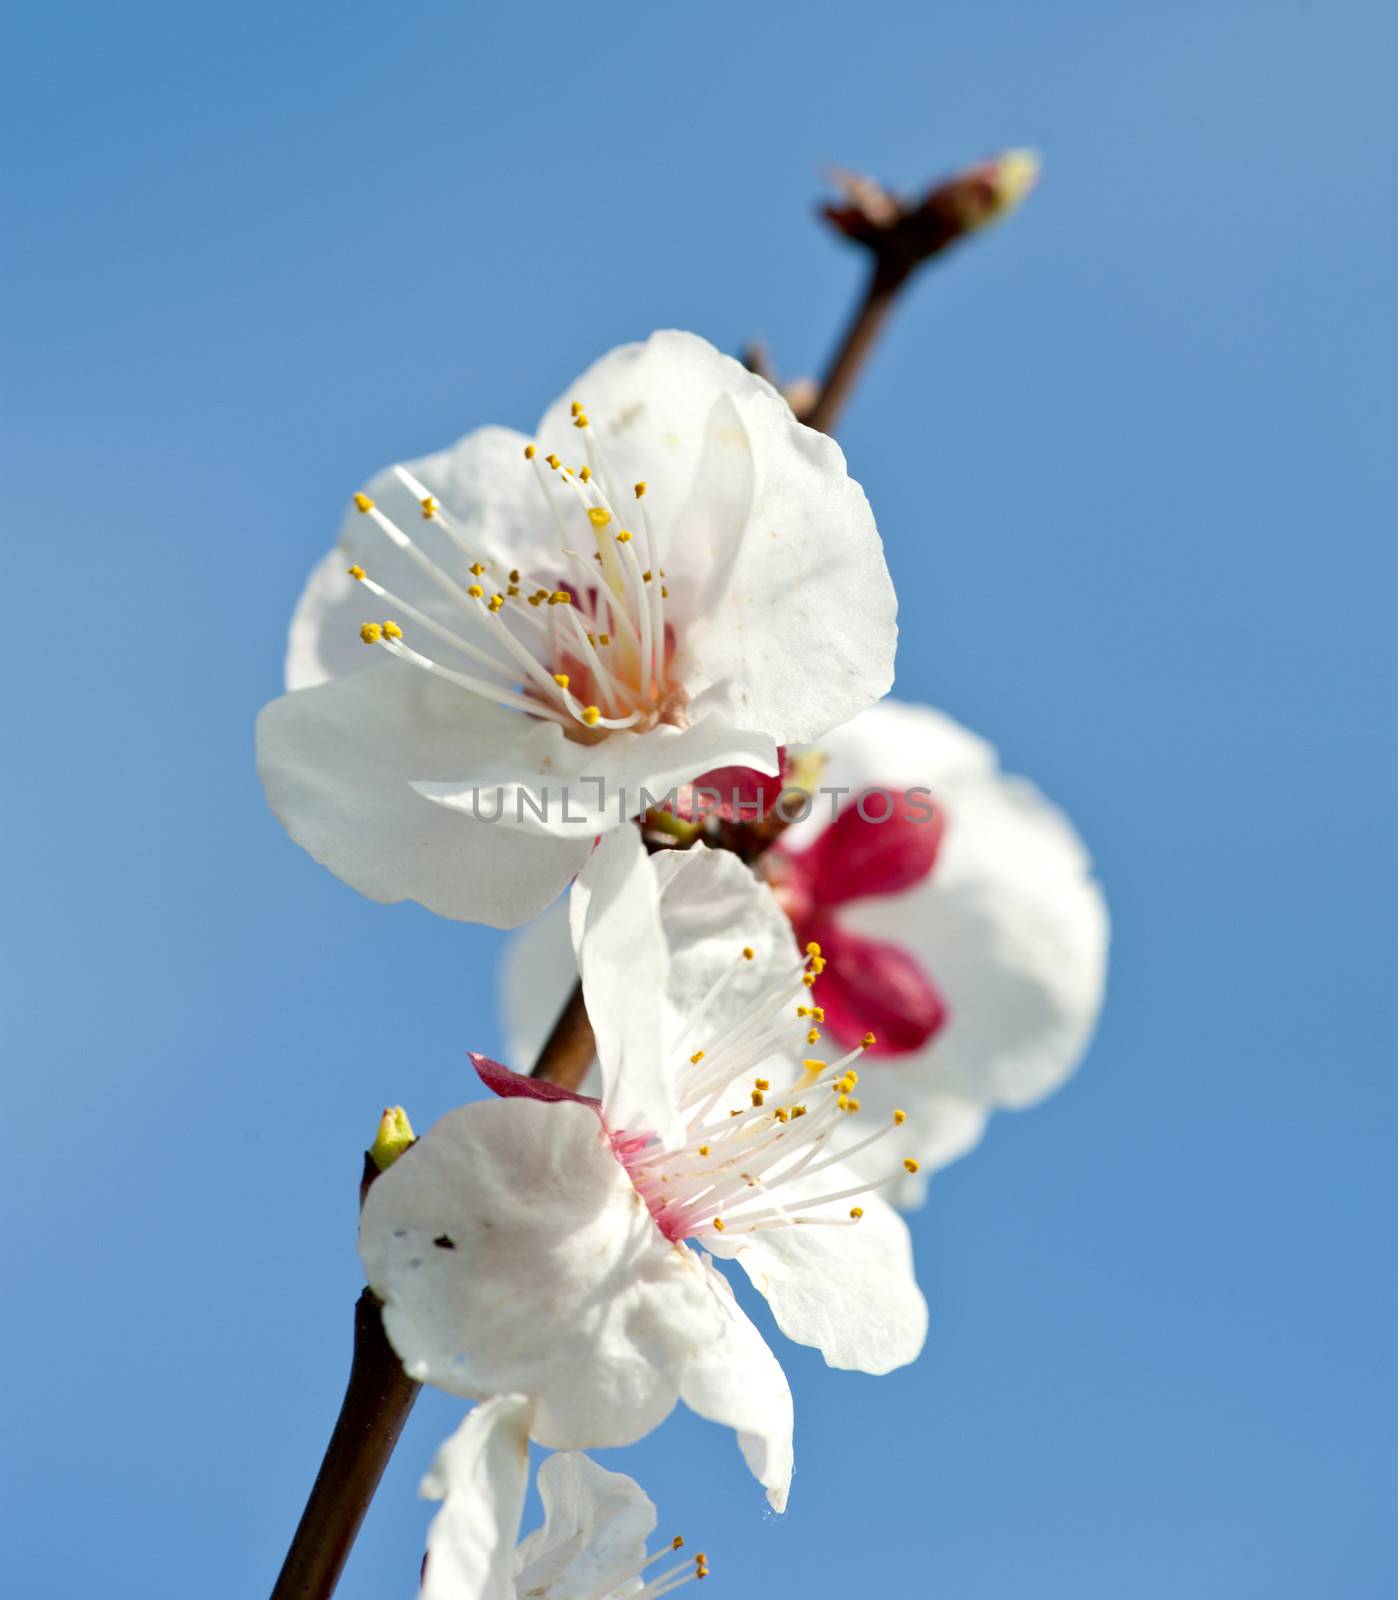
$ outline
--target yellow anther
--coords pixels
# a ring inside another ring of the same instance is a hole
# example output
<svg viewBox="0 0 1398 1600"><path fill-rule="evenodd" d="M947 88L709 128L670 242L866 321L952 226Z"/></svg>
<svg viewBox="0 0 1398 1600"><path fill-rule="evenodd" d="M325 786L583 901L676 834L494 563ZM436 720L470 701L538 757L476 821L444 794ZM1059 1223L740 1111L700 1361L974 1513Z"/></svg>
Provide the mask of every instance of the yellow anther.
<svg viewBox="0 0 1398 1600"><path fill-rule="evenodd" d="M777 1107L774 1112L775 1119L781 1123L786 1123L789 1119L789 1114L787 1110L781 1107Z"/></svg>
<svg viewBox="0 0 1398 1600"><path fill-rule="evenodd" d="M721 1232L725 1230L725 1225L721 1217L715 1217L713 1220L713 1225L716 1230Z"/></svg>
<svg viewBox="0 0 1398 1600"><path fill-rule="evenodd" d="M556 454L551 453L544 458L551 469L556 470L561 466L560 460Z"/></svg>
<svg viewBox="0 0 1398 1600"><path fill-rule="evenodd" d="M768 1080L759 1078L755 1080L755 1087L759 1090L766 1091L770 1089L770 1084Z"/></svg>
<svg viewBox="0 0 1398 1600"><path fill-rule="evenodd" d="M362 492L356 492L353 498L354 504L360 512L366 514L374 509L375 503L372 499Z"/></svg>
<svg viewBox="0 0 1398 1600"><path fill-rule="evenodd" d="M802 975L802 982L808 989L813 987L816 980L816 974L812 972L808 972Z"/></svg>
<svg viewBox="0 0 1398 1600"><path fill-rule="evenodd" d="M536 455L536 446L531 443L524 447L524 456L526 460L533 460Z"/></svg>
<svg viewBox="0 0 1398 1600"><path fill-rule="evenodd" d="M590 481L592 474L589 466L583 465L579 470L579 478L585 483Z"/></svg>
<svg viewBox="0 0 1398 1600"><path fill-rule="evenodd" d="M853 1086L858 1084L859 1080L859 1074L853 1068L849 1068L845 1075L848 1082Z"/></svg>
<svg viewBox="0 0 1398 1600"><path fill-rule="evenodd" d="M360 629L360 636L362 643L371 644L379 642L382 636L382 627L377 623L369 622L362 625Z"/></svg>
<svg viewBox="0 0 1398 1600"><path fill-rule="evenodd" d="M744 946L741 953L743 961L752 961L755 957L755 952L753 948L749 946Z"/></svg>
<svg viewBox="0 0 1398 1600"><path fill-rule="evenodd" d="M539 606L545 597L537 593L528 597L528 603L535 607Z"/></svg>
<svg viewBox="0 0 1398 1600"><path fill-rule="evenodd" d="M624 529L619 531L616 537L618 543L625 543L630 541L632 537L631 533Z"/></svg>
<svg viewBox="0 0 1398 1600"><path fill-rule="evenodd" d="M598 636L598 642L605 647L611 645L611 636L607 633L600 633Z"/></svg>
<svg viewBox="0 0 1398 1600"><path fill-rule="evenodd" d="M804 1017L810 1014L810 1009L803 1005L798 1005L796 1009L796 1015L799 1017Z"/></svg>
<svg viewBox="0 0 1398 1600"><path fill-rule="evenodd" d="M805 1105L796 1105L791 1108L790 1115L792 1119L805 1116L807 1113L807 1109Z"/></svg>
<svg viewBox="0 0 1398 1600"><path fill-rule="evenodd" d="M847 1111L849 1108L849 1099L847 1094L841 1092L837 1100L837 1106L840 1111Z"/></svg>
<svg viewBox="0 0 1398 1600"><path fill-rule="evenodd" d="M363 567L356 564L348 568L349 575L357 581L362 581L366 575Z"/></svg>
<svg viewBox="0 0 1398 1600"><path fill-rule="evenodd" d="M562 689L566 690L569 686L571 680L569 675L565 673L557 673L553 675L555 683Z"/></svg>
<svg viewBox="0 0 1398 1600"><path fill-rule="evenodd" d="M634 491L636 498L643 498L647 490L647 485L645 481L639 481L634 486Z"/></svg>
<svg viewBox="0 0 1398 1600"><path fill-rule="evenodd" d="M813 1044L819 1041L821 1037L819 1028L811 1027L806 1034L806 1043Z"/></svg>
<svg viewBox="0 0 1398 1600"><path fill-rule="evenodd" d="M611 512L602 507L593 507L588 509L588 516L593 527L598 529L605 528L612 520Z"/></svg>
<svg viewBox="0 0 1398 1600"><path fill-rule="evenodd" d="M751 1093L751 1102L754 1108L761 1107L764 1103L764 1096L761 1090L754 1088Z"/></svg>
<svg viewBox="0 0 1398 1600"><path fill-rule="evenodd" d="M851 1208L849 1215L852 1220L859 1220L864 1214L863 1207L856 1206Z"/></svg>
<svg viewBox="0 0 1398 1600"><path fill-rule="evenodd" d="M403 635L401 627L394 621L388 619L382 623L382 632L384 637L390 639L401 639Z"/></svg>
<svg viewBox="0 0 1398 1600"><path fill-rule="evenodd" d="M642 573L642 578L644 582L651 582L653 574L650 570L647 570Z"/></svg>
<svg viewBox="0 0 1398 1600"><path fill-rule="evenodd" d="M868 1032L862 1036L860 1043L862 1048L866 1050L870 1048L877 1042L875 1033Z"/></svg>
<svg viewBox="0 0 1398 1600"><path fill-rule="evenodd" d="M827 964L826 959L818 955L813 955L810 959L811 969L817 976L824 971Z"/></svg>
<svg viewBox="0 0 1398 1600"><path fill-rule="evenodd" d="M575 418L583 412L583 405L579 402L575 401L571 403L570 412L571 416Z"/></svg>
<svg viewBox="0 0 1398 1600"><path fill-rule="evenodd" d="M486 570L485 565L479 562L474 562L469 569L474 576L480 576L484 574Z"/></svg>
<svg viewBox="0 0 1398 1600"><path fill-rule="evenodd" d="M700 1146L698 1152L703 1157L707 1157L710 1152L710 1146L706 1144Z"/></svg>
<svg viewBox="0 0 1398 1600"><path fill-rule="evenodd" d="M895 1126L902 1126L906 1121L906 1112L899 1108L895 1108L892 1114L892 1121Z"/></svg>
<svg viewBox="0 0 1398 1600"><path fill-rule="evenodd" d="M477 599L483 598L484 594L483 588L477 584L473 584L467 588L467 594L471 597Z"/></svg>
<svg viewBox="0 0 1398 1600"><path fill-rule="evenodd" d="M512 584L508 586L506 593L510 597L517 597L520 592L518 585Z"/></svg>
<svg viewBox="0 0 1398 1600"><path fill-rule="evenodd" d="M856 1097L848 1097L841 1109L853 1114L861 1110L861 1103Z"/></svg>
<svg viewBox="0 0 1398 1600"><path fill-rule="evenodd" d="M601 714L599 708L595 706L587 706L582 713L582 719L587 726L591 727L596 726L600 719Z"/></svg>
<svg viewBox="0 0 1398 1600"><path fill-rule="evenodd" d="M662 598L669 598L669 594L668 587L662 584L661 589L661 594Z"/></svg>
<svg viewBox="0 0 1398 1600"><path fill-rule="evenodd" d="M806 945L805 950L806 955L813 957L819 957L822 953L821 945L818 942L812 941Z"/></svg>
<svg viewBox="0 0 1398 1600"><path fill-rule="evenodd" d="M673 1539L671 1543L672 1550L678 1550L683 1547L685 1541L682 1536L677 1535Z"/></svg>
<svg viewBox="0 0 1398 1600"><path fill-rule="evenodd" d="M559 590L548 595L548 602L551 606L559 604L568 605L572 603L572 595L569 591Z"/></svg>
<svg viewBox="0 0 1398 1600"><path fill-rule="evenodd" d="M578 429L586 429L589 425L589 420L585 413L580 413L574 420L574 426Z"/></svg>
<svg viewBox="0 0 1398 1600"><path fill-rule="evenodd" d="M491 613L496 614L502 609L505 601L505 595L498 593L491 597L488 608Z"/></svg>
<svg viewBox="0 0 1398 1600"><path fill-rule="evenodd" d="M691 1064L698 1064L704 1057L706 1052L700 1048L689 1057Z"/></svg>
<svg viewBox="0 0 1398 1600"><path fill-rule="evenodd" d="M429 520L434 516L439 508L439 503L434 496L429 494L420 501L423 519Z"/></svg>
<svg viewBox="0 0 1398 1600"><path fill-rule="evenodd" d="M919 1171L919 1164L915 1158L904 1158L903 1165L907 1173L914 1174Z"/></svg>
<svg viewBox="0 0 1398 1600"><path fill-rule="evenodd" d="M509 582L513 584L518 584L521 580L521 572L517 569L513 569L508 573Z"/></svg>
<svg viewBox="0 0 1398 1600"><path fill-rule="evenodd" d="M811 1008L810 1015L817 1024L823 1024L825 1020L825 1013L822 1007L816 1006Z"/></svg>

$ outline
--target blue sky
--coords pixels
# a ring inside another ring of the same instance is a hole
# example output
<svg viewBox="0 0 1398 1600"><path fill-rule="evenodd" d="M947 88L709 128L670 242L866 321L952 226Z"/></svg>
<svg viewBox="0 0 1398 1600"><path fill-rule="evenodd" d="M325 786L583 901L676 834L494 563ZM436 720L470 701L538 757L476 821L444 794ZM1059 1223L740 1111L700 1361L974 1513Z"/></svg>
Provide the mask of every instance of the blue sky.
<svg viewBox="0 0 1398 1600"><path fill-rule="evenodd" d="M1398 1587L1395 1232L1393 631L1395 16L1379 4L1238 3L754 6L179 5L11 7L4 130L7 590L15 599L7 679L7 1294L3 1331L7 1587L27 1597L244 1597L269 1588L338 1404L357 1269L352 1237L359 1151L390 1100L425 1124L470 1092L463 1051L499 1047L493 995L501 936L363 902L289 843L264 807L251 762L255 710L278 690L285 619L349 492L378 467L492 420L523 427L599 351L663 324L694 328L728 349L761 335L789 375L816 367L846 311L859 263L813 220L821 170L839 162L909 184L1008 143L1042 147L1046 179L1023 215L916 286L848 413L841 439L875 506L904 609L897 692L943 706L986 735L1076 817L1106 880L1117 935L1108 1010L1080 1078L1040 1110L999 1121L977 1154L939 1177L914 1230L935 1322L923 1360L888 1380L841 1375L792 1350L799 1469L788 1517L767 1518L726 1434L682 1416L613 1462L637 1473L673 1525L707 1548L722 1593L981 1597L1388 1596ZM411 1593L428 1512L412 1491L457 1408L429 1395L414 1416L340 1592L351 1600Z"/></svg>

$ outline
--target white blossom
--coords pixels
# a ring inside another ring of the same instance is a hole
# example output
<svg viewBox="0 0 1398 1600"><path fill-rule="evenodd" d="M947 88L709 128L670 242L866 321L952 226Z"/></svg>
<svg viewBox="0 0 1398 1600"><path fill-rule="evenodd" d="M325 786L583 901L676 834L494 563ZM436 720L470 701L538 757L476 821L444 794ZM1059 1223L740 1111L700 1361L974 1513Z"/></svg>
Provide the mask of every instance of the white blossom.
<svg viewBox="0 0 1398 1600"><path fill-rule="evenodd" d="M579 1452L550 1455L539 1468L537 1484L544 1510L544 1524L516 1545L528 1483L530 1402L523 1395L504 1395L477 1405L442 1447L420 1490L425 1497L443 1502L429 1532L420 1600L654 1600L709 1572L706 1554L680 1555L686 1541L680 1535L647 1550L657 1519L654 1505L633 1478L604 1469Z"/></svg>
<svg viewBox="0 0 1398 1600"><path fill-rule="evenodd" d="M767 1299L784 1334L820 1349L831 1365L880 1374L914 1359L924 1341L928 1311L914 1280L907 1228L875 1191L917 1168L893 1116L862 1133L854 1053L794 1066L809 1036L820 955L801 955L776 900L734 856L701 848L648 858L634 828L605 835L575 887L571 909L583 988L597 1040L602 1098L590 1101L475 1057L481 1076L504 1097L449 1113L373 1185L363 1212L360 1248L369 1282L384 1300L386 1330L412 1376L471 1397L520 1391L534 1399L533 1437L557 1449L627 1444L658 1424L677 1401L736 1429L748 1464L780 1509L791 1472L791 1396L776 1361L709 1258L732 1258ZM886 1154L877 1177L855 1175L847 1157Z"/></svg>
<svg viewBox="0 0 1398 1600"><path fill-rule="evenodd" d="M258 728L259 768L270 803L294 839L355 888L377 900L415 899L443 915L514 927L547 906L579 868L595 835L638 814L646 801L724 767L775 775L781 746L812 740L877 699L891 684L896 606L871 512L834 442L800 424L770 385L691 334L664 332L607 354L546 412L534 437L486 427L441 453L380 473L354 501L337 548L316 567L293 620L286 672L290 692L264 709Z"/></svg>

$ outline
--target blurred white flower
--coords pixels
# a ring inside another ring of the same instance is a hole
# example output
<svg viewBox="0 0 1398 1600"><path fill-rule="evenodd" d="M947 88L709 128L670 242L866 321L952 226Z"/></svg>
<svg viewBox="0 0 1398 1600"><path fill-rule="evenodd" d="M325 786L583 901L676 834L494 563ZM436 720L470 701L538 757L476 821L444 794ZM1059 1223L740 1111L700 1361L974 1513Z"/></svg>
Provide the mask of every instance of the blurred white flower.
<svg viewBox="0 0 1398 1600"><path fill-rule="evenodd" d="M579 1452L550 1455L539 1468L537 1483L544 1510L544 1524L516 1546L528 1482L530 1402L523 1395L505 1395L477 1405L442 1447L420 1490L425 1497L443 1502L430 1531L420 1600L640 1600L654 1600L709 1572L705 1554L679 1557L684 1541L678 1536L648 1553L647 1544L656 1527L656 1508L633 1478L604 1469Z"/></svg>
<svg viewBox="0 0 1398 1600"><path fill-rule="evenodd" d="M831 1365L881 1374L915 1358L925 1338L928 1311L914 1280L907 1227L873 1191L917 1166L900 1141L875 1181L855 1175L845 1160L902 1133L893 1116L871 1135L840 1138L859 1106L852 1057L799 1067L821 958L803 959L776 900L734 856L701 847L648 858L634 828L606 835L578 879L570 906L584 993L597 1041L602 1098L591 1101L476 1057L478 1072L502 1098L449 1113L373 1184L363 1211L360 1252L391 1340L413 1377L471 1397L517 1391L534 1398L533 1437L557 1449L628 1444L661 1422L679 1397L698 1413L736 1428L747 1462L780 1510L791 1476L790 1394L779 1366L709 1257L733 1257L768 1301L783 1333L820 1349Z"/></svg>
<svg viewBox="0 0 1398 1600"><path fill-rule="evenodd" d="M821 991L824 1029L846 1046L869 1027L878 1035L860 1089L872 1110L903 1106L924 1158L924 1174L898 1194L905 1203L921 1198L926 1173L974 1147L994 1109L1029 1107L1061 1085L1076 1067L1092 1036L1103 1000L1109 939L1108 912L1085 847L1069 820L1028 781L1001 773L993 746L934 709L886 700L819 742L821 796L809 819L791 828L762 862L801 939L818 939L831 964ZM844 793L834 823L827 794Z"/></svg>
<svg viewBox="0 0 1398 1600"><path fill-rule="evenodd" d="M315 570L292 623L285 696L265 708L258 723L258 765L271 806L297 843L364 894L387 902L410 897L447 916L515 927L546 906L581 865L593 837L643 810L642 789L657 797L720 768L775 775L781 746L812 740L877 699L891 684L896 605L869 505L833 441L802 426L770 385L691 334L663 332L605 355L543 416L535 441L501 428L483 428L442 453L379 474L348 514L339 545Z"/></svg>

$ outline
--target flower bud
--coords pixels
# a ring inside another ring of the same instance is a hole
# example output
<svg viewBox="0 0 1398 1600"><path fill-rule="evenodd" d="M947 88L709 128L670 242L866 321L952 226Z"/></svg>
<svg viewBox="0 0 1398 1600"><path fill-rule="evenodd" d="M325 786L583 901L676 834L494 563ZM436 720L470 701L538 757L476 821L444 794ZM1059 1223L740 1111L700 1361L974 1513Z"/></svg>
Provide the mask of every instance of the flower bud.
<svg viewBox="0 0 1398 1600"><path fill-rule="evenodd" d="M416 1137L406 1112L400 1105L384 1109L374 1141L368 1152L369 1158L379 1172L385 1171L415 1142Z"/></svg>
<svg viewBox="0 0 1398 1600"><path fill-rule="evenodd" d="M1005 218L1020 205L1035 184L1042 164L1036 152L1016 148L972 165L932 186L921 197L910 199L897 196L870 178L839 172L833 176L844 202L825 207L824 214L839 232L872 250L884 270L902 276L971 234Z"/></svg>

